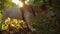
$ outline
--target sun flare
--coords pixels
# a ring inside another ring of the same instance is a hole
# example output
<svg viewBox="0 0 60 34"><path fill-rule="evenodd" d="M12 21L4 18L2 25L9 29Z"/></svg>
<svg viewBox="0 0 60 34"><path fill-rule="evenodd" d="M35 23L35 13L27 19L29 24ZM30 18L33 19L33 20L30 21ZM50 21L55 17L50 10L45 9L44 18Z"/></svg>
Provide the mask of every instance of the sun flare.
<svg viewBox="0 0 60 34"><path fill-rule="evenodd" d="M18 4L19 2L19 0L12 0L13 3Z"/></svg>
<svg viewBox="0 0 60 34"><path fill-rule="evenodd" d="M13 4L14 3L19 7L23 7L23 3L21 1L17 0L12 0Z"/></svg>

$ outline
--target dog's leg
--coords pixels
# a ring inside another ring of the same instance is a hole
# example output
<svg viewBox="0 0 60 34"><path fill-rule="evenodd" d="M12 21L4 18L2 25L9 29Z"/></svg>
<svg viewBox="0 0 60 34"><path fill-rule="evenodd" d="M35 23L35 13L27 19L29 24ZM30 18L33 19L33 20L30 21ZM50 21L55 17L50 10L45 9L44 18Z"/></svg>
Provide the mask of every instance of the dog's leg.
<svg viewBox="0 0 60 34"><path fill-rule="evenodd" d="M32 19L33 16L32 15L29 11L26 12L24 12L25 21L27 22L28 26L31 30L31 31L35 31L37 29L33 28Z"/></svg>

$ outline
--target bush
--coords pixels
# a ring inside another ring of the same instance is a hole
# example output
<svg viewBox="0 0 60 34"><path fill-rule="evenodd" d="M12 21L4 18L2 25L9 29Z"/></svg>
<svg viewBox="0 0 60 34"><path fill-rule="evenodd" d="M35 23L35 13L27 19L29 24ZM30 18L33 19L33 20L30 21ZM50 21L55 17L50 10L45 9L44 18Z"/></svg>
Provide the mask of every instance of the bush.
<svg viewBox="0 0 60 34"><path fill-rule="evenodd" d="M50 18L52 19L50 19L46 16L42 16L40 17L36 17L33 19L33 23L35 27L37 30L38 31L32 33L39 34L41 33L42 34L53 34L57 33L58 25L56 21L56 17L54 16Z"/></svg>

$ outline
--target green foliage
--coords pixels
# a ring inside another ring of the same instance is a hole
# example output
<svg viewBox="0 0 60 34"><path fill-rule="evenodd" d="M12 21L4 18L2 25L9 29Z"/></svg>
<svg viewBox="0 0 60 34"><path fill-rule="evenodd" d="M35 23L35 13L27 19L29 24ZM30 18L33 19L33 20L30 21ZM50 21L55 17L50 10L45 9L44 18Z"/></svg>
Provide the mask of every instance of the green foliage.
<svg viewBox="0 0 60 34"><path fill-rule="evenodd" d="M56 17L54 16L53 18L52 16L50 20L47 16L42 16L40 17L36 17L33 19L33 23L35 27L37 30L37 31L33 33L38 34L40 33L41 34L55 34L58 28L58 26L56 22Z"/></svg>
<svg viewBox="0 0 60 34"><path fill-rule="evenodd" d="M46 3L50 0L36 0L32 1L29 1L29 3L31 3L33 5L40 5L44 3L45 1Z"/></svg>
<svg viewBox="0 0 60 34"><path fill-rule="evenodd" d="M1 12L4 8L8 8L9 6L9 8L14 7L17 5L11 2L13 0L1 0L0 3L0 10Z"/></svg>
<svg viewBox="0 0 60 34"><path fill-rule="evenodd" d="M7 2L3 5L8 8L9 6L10 8L16 6L15 4L11 2L11 0L6 1L8 0L5 1Z"/></svg>
<svg viewBox="0 0 60 34"><path fill-rule="evenodd" d="M2 24L2 30L7 30L8 28L8 24Z"/></svg>
<svg viewBox="0 0 60 34"><path fill-rule="evenodd" d="M40 5L44 2L41 0L34 0L34 4L36 5Z"/></svg>
<svg viewBox="0 0 60 34"><path fill-rule="evenodd" d="M26 2L30 5L41 5L43 2L43 0L29 0L29 2Z"/></svg>
<svg viewBox="0 0 60 34"><path fill-rule="evenodd" d="M16 18L15 21L10 22L9 18L7 19L6 20L2 25L2 30L7 30L11 27L12 29L12 26L14 30L14 28L18 30L19 29L23 29L23 27L19 24L23 21L19 20L17 22ZM10 25L10 26L9 27L9 25Z"/></svg>

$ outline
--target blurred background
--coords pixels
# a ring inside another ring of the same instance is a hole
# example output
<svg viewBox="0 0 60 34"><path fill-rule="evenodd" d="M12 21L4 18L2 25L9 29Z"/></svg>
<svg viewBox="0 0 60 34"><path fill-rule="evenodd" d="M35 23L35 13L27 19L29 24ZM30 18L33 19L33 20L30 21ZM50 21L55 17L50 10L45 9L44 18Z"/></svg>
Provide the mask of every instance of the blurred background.
<svg viewBox="0 0 60 34"><path fill-rule="evenodd" d="M60 10L60 0L25 0L26 5L33 5L40 6L44 4L45 3L46 3L49 9L48 8L49 11L48 12L50 13L51 17L49 19L47 16L43 15L41 17L37 17L39 16L33 18L32 20L33 24L36 29L36 31L32 32L31 32L28 33L28 31L27 32L28 34L60 34L60 14L59 16L60 12L59 14ZM11 18L8 18L4 21L6 22L2 24L2 29L0 29L1 30L3 34L9 34L12 33L10 34L15 33L16 34L17 31L18 33L18 34L22 33L20 34L26 33L24 30L24 28L19 24L25 21L21 20L18 20L14 19L13 22L15 22L11 24L11 27L10 27L7 25L11 23L9 23L10 19ZM2 18L2 13L4 12L4 8L8 8L17 7L19 8L24 6L23 5L21 1L22 0L0 0L0 23ZM13 29L11 31L7 31L10 29ZM38 7L37 9L39 9ZM21 28L22 30L20 30ZM24 31L24 32L23 33L23 31ZM9 33L9 32L10 32L11 33Z"/></svg>

